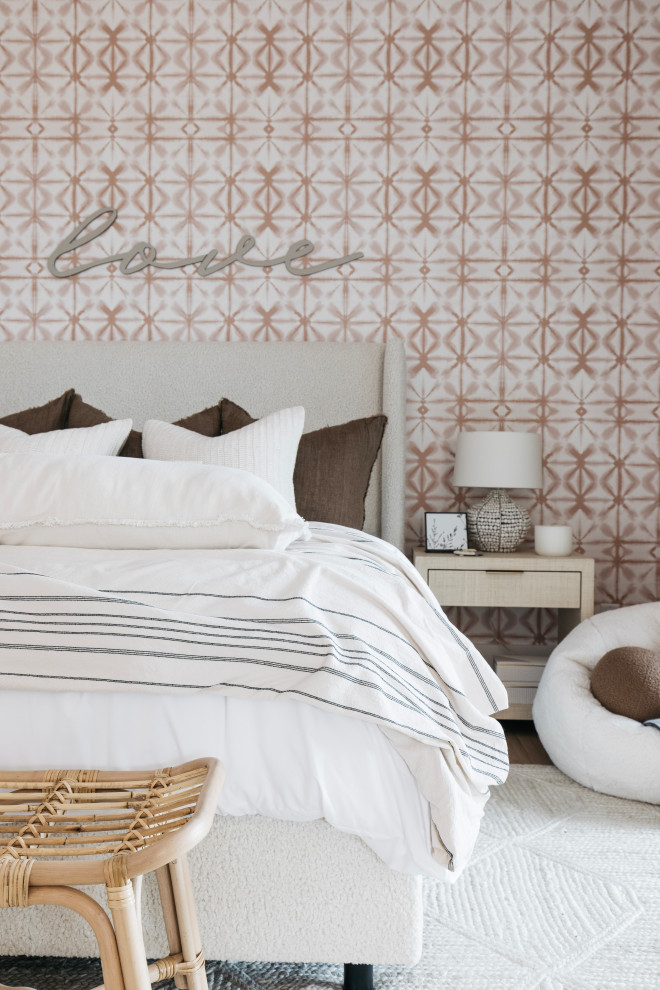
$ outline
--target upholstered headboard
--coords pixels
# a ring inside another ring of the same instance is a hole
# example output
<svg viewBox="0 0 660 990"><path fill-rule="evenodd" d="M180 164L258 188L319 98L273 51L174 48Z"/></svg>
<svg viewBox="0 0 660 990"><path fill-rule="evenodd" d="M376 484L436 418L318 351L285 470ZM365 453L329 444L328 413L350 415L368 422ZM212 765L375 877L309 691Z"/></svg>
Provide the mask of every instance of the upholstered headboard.
<svg viewBox="0 0 660 990"><path fill-rule="evenodd" d="M227 397L245 407L252 415L259 416L289 405L304 405L306 412L305 431L382 412L389 417L381 451L373 472L367 501L365 529L403 548L404 530L404 439L405 359L402 342L395 340L386 344L219 342L8 342L0 344L0 416L47 401L72 386L91 404L118 418L131 416L138 430L148 417L173 421Z"/></svg>

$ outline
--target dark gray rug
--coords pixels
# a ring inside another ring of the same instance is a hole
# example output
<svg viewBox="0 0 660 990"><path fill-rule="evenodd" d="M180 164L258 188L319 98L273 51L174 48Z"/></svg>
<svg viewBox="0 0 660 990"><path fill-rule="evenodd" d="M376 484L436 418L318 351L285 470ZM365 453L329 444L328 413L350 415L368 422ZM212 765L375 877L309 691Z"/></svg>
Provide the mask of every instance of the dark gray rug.
<svg viewBox="0 0 660 990"><path fill-rule="evenodd" d="M209 990L309 990L338 990L342 987L343 967L332 965L245 964L208 961L207 968ZM0 982L10 986L33 987L37 990L84 990L102 982L101 965L94 959L73 959L41 957L0 957ZM160 990L174 990L174 981L168 980L153 985ZM375 971L391 969L389 967L377 967ZM391 967L392 972L400 972L396 967Z"/></svg>

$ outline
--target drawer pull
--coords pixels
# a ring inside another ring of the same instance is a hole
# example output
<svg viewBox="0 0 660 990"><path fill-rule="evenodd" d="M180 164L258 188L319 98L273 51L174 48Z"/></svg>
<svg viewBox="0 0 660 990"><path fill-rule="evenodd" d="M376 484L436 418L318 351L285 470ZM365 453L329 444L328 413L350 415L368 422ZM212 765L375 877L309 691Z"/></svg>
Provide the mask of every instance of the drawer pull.
<svg viewBox="0 0 660 990"><path fill-rule="evenodd" d="M486 569L485 572L487 574L500 575L508 574L515 575L523 574L526 572L520 568L520 570L510 569Z"/></svg>

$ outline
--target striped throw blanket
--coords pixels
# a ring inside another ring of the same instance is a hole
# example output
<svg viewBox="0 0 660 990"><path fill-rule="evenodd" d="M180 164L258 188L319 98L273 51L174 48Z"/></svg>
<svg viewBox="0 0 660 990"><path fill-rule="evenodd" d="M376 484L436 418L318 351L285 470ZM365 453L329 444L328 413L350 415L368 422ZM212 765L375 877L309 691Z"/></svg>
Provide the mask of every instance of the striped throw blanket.
<svg viewBox="0 0 660 990"><path fill-rule="evenodd" d="M274 698L286 697L376 723L404 759L430 804L433 827L430 839L434 858L456 874L464 867L475 840L489 786L505 781L508 763L502 728L490 715L507 705L505 690L481 656L445 617L424 582L406 558L389 544L353 530L312 523L312 539L278 552L270 550L124 551L0 547L0 685L3 689L188 692L209 691Z"/></svg>

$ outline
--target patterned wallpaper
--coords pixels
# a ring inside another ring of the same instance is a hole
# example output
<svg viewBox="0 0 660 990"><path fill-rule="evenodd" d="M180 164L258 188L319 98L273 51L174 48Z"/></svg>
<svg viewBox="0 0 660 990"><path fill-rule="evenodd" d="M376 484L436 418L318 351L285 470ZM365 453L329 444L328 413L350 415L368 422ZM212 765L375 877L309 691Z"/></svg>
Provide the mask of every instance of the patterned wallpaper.
<svg viewBox="0 0 660 990"><path fill-rule="evenodd" d="M582 550L597 556L598 602L630 603L658 598L660 293L660 13L656 0L301 0L3 0L0 4L0 257L1 337L7 339L279 339L370 340L398 334L406 342L409 364L407 485L410 541L422 532L423 510L462 506L451 486L452 450L458 428L501 428L540 430L544 441L545 487L538 503L527 497L535 522L572 522ZM85 258L119 252L140 239L153 243L164 260L217 250L223 258L247 232L256 238L253 258L277 257L301 237L315 242L315 261L363 251L364 259L307 279L235 264L203 280L191 268L121 275L114 264L62 281L47 273L45 259L66 232L100 206L115 206L120 216L112 229L82 251ZM538 637L545 633L532 613L518 620Z"/></svg>

